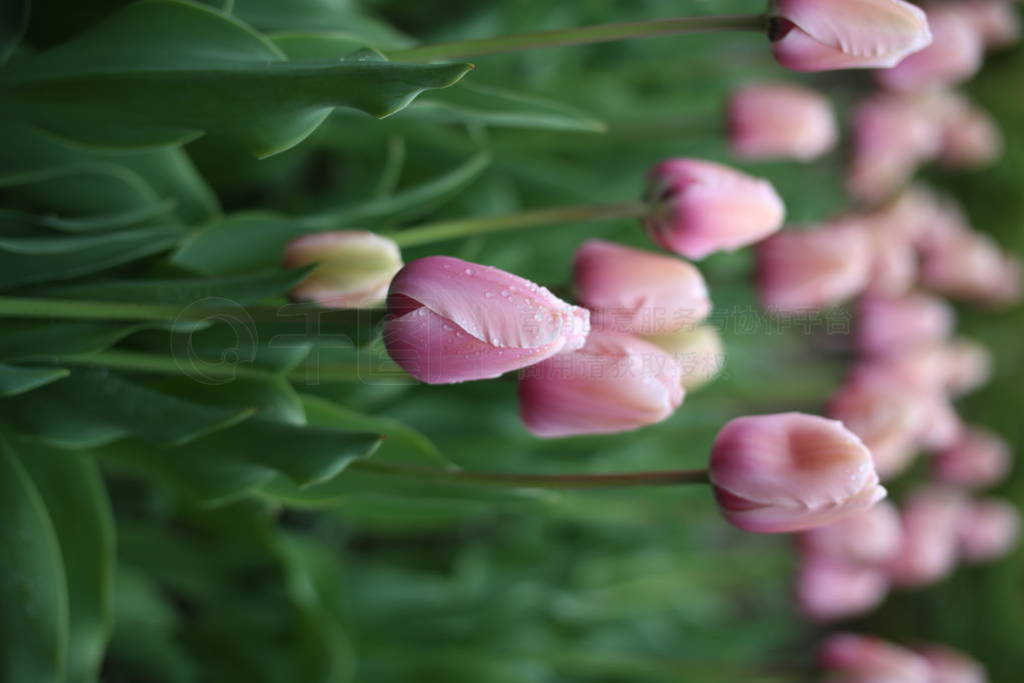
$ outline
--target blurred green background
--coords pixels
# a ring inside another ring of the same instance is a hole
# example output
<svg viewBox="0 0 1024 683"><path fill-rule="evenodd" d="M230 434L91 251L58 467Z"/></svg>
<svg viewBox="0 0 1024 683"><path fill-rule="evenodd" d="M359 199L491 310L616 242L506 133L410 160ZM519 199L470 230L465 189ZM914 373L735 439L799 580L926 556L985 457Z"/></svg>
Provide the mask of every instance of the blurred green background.
<svg viewBox="0 0 1024 683"><path fill-rule="evenodd" d="M107 683L304 681L550 683L813 681L815 648L827 628L805 624L791 607L791 540L743 533L725 524L704 488L555 494L389 483L355 471L304 491L279 480L213 505L187 466L166 465L133 440L113 440L81 452L23 442L57 486L50 501L109 497L112 520L100 509L92 521L50 509L62 548L88 556L116 544L116 567L100 561L68 574L113 590L113 632L101 673ZM479 58L464 84L512 89L565 104L518 111L512 120L429 96L387 120L339 109L302 145L262 161L227 148L212 134L184 147L199 172L167 183L187 234L224 213L271 209L294 217L328 210L370 230L550 206L634 200L650 165L670 156L697 156L737 165L776 183L794 224L821 220L849 207L842 189L845 149L814 163L741 164L729 156L723 133L723 100L736 85L767 79L802 81L831 95L841 113L872 86L868 73L791 74L776 65L759 35L726 34L674 37ZM819 411L848 363L842 344L796 328L775 330L756 314L749 253L713 257L703 262L729 355L724 376L695 393L668 422L632 434L543 442L521 427L511 380L427 388L398 381L294 382L309 420L390 433L380 456L429 462L440 456L469 469L514 472L605 472L703 467L712 438L726 420L752 412ZM690 14L760 12L755 0L584 0L557 4L547 0L410 2L406 0L235 0L234 14L263 32L349 31L388 47L586 24ZM906 642L936 641L960 648L985 662L993 681L1012 683L1024 670L1024 554L988 566L962 569L935 588L894 593L880 610L847 626ZM924 170L924 177L962 200L974 225L1024 256L1024 48L990 54L985 69L965 90L1002 123L1008 149L999 164L973 173ZM477 237L406 250L405 260L438 252L503 268L555 288L567 288L574 248L592 236L645 246L646 239L633 221L612 221ZM991 427L1023 449L1024 310L988 311L962 307L959 331L990 346L996 359L995 380L957 405L966 420ZM61 42L126 2L35 1L21 56ZM8 207L60 212L52 197L74 203L73 191L58 178L3 190ZM118 277L179 277L185 270L163 254L118 269ZM217 406L216 389L157 377L150 386ZM239 392L268 392L267 410L303 410L293 390L279 384L240 388ZM167 331L148 330L126 336L121 349L166 348ZM87 473L70 485L67 472L83 458L99 461L107 491ZM7 400L0 407L9 427L24 432L26 411ZM72 634L101 634L105 616L85 608L96 622L71 624ZM1020 471L995 492L1024 504ZM300 450L305 442L262 442L254 436L245 448ZM102 646L98 635L71 643L70 657ZM921 467L893 487L896 497L927 468ZM319 358L351 360L351 352L325 350ZM364 209L373 197L385 208Z"/></svg>

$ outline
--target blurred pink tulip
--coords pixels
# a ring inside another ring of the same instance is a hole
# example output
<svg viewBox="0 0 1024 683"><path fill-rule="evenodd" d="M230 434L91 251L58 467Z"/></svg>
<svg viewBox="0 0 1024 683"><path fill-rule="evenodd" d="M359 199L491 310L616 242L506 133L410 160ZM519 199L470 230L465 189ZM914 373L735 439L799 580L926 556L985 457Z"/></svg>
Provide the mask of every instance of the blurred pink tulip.
<svg viewBox="0 0 1024 683"><path fill-rule="evenodd" d="M876 470L883 481L898 475L908 467L917 453L917 438L925 417L925 408L921 400L922 392L888 375L856 370L844 385L830 400L826 412L829 417L838 420L859 437L870 451Z"/></svg>
<svg viewBox="0 0 1024 683"><path fill-rule="evenodd" d="M943 578L953 570L957 557L957 529L965 509L965 501L962 495L953 490L937 486L931 486L916 490L905 502L901 511L902 537L900 548L887 565L888 576L896 586L919 587L933 583Z"/></svg>
<svg viewBox="0 0 1024 683"><path fill-rule="evenodd" d="M1011 552L1017 545L1020 529L1020 514L1017 508L1009 502L990 498L970 502L959 520L958 534L961 553L968 562L979 563L995 560Z"/></svg>
<svg viewBox="0 0 1024 683"><path fill-rule="evenodd" d="M970 488L983 488L999 483L1009 472L1012 454L1009 444L995 433L979 427L969 427L962 432L954 443L936 454L934 460L935 473L938 479L949 484Z"/></svg>
<svg viewBox="0 0 1024 683"><path fill-rule="evenodd" d="M917 92L934 88L951 86L966 80L975 75L980 68L983 60L984 44L980 33L965 11L957 3L937 2L927 6L928 21L934 38L930 46L910 56L894 68L876 71L877 82L887 89L904 92Z"/></svg>
<svg viewBox="0 0 1024 683"><path fill-rule="evenodd" d="M850 633L841 633L830 636L823 644L819 653L819 660L823 668L839 675L837 680L843 683L931 683L929 666L924 657L910 650L878 638Z"/></svg>
<svg viewBox="0 0 1024 683"><path fill-rule="evenodd" d="M721 336L715 327L708 325L702 325L692 328L684 328L668 334L646 337L648 341L658 346L675 358L682 368L682 383L687 392L693 391L708 383L718 376L725 366L726 354Z"/></svg>
<svg viewBox="0 0 1024 683"><path fill-rule="evenodd" d="M716 163L690 159L672 159L654 167L648 178L648 196L654 207L645 222L650 238L662 247L691 259L700 259L718 251L731 251L761 240L781 228L785 212L783 202L770 183Z"/></svg>
<svg viewBox="0 0 1024 683"><path fill-rule="evenodd" d="M839 422L799 412L738 418L727 423L716 438L712 450L709 473L722 514L735 526L752 532L775 533L799 531L834 522L867 509L885 497L885 489L880 486L869 452L862 442Z"/></svg>
<svg viewBox="0 0 1024 683"><path fill-rule="evenodd" d="M809 530L800 535L799 545L803 555L809 557L825 557L846 565L875 565L885 562L895 554L899 548L902 533L899 513L893 505L885 501L881 501L871 508L834 523Z"/></svg>
<svg viewBox="0 0 1024 683"><path fill-rule="evenodd" d="M837 69L892 67L909 55L930 45L931 36L924 12L910 3L899 0L775 0L769 12L774 54L779 63L788 68L799 71L819 71Z"/></svg>
<svg viewBox="0 0 1024 683"><path fill-rule="evenodd" d="M923 250L921 277L922 283L925 287L948 296L960 299L996 303L1013 300L1012 292L1017 275L1013 259L1004 253L989 235L966 229L951 230L940 238L933 238Z"/></svg>
<svg viewBox="0 0 1024 683"><path fill-rule="evenodd" d="M764 308L780 314L798 314L822 310L843 302L864 290L868 284L872 261L870 238L860 225L848 220L835 222L818 228L806 230L790 230L775 234L757 246L757 278L759 297Z"/></svg>
<svg viewBox="0 0 1024 683"><path fill-rule="evenodd" d="M678 258L623 246L599 240L589 240L576 251L573 276L580 303L591 310L591 321L594 326L643 335L663 334L700 322L711 312L711 305L707 287L699 269Z"/></svg>
<svg viewBox="0 0 1024 683"><path fill-rule="evenodd" d="M939 97L944 101L937 103L941 120L943 136L939 159L946 167L971 169L987 166L994 162L1001 156L1003 149L1003 137L997 123L991 115L964 97L954 93L946 93Z"/></svg>
<svg viewBox="0 0 1024 683"><path fill-rule="evenodd" d="M584 346L576 352L556 356L525 370L519 380L520 415L527 429L536 436L550 438L576 435L619 433L658 423L669 417L682 402L684 395L681 379L681 369L676 360L653 344L627 334L608 330L594 329Z"/></svg>
<svg viewBox="0 0 1024 683"><path fill-rule="evenodd" d="M809 161L818 158L833 149L839 137L833 109L828 99L816 91L798 85L782 83L762 83L744 87L732 94L728 110L728 124L731 147L735 155L745 159L790 158L802 161Z"/></svg>
<svg viewBox="0 0 1024 683"><path fill-rule="evenodd" d="M922 346L946 341L950 335L955 319L953 310L946 301L920 293L913 293L906 296L895 298L872 295L863 298L858 307L856 330L856 343L859 350L867 355L880 355L904 353Z"/></svg>
<svg viewBox="0 0 1024 683"><path fill-rule="evenodd" d="M914 649L926 659L930 670L930 676L929 683L987 683L988 678L984 668L981 664L963 653L944 646L929 644Z"/></svg>
<svg viewBox="0 0 1024 683"><path fill-rule="evenodd" d="M325 307L338 308L371 308L383 302L392 279L402 266L401 252L394 241L371 232L350 230L311 234L292 240L285 248L283 262L286 268L295 268L318 264L308 277L290 291L289 296L296 301L314 301Z"/></svg>
<svg viewBox="0 0 1024 683"><path fill-rule="evenodd" d="M1021 24L1019 14L1011 0L967 0L962 4L967 17L973 24L987 48L996 48L1011 45L1019 40L1021 31Z"/></svg>
<svg viewBox="0 0 1024 683"><path fill-rule="evenodd" d="M956 397L966 394L985 385L991 379L993 362L991 352L984 346L974 341L961 338L954 341L945 347L944 351L947 365L947 390Z"/></svg>
<svg viewBox="0 0 1024 683"><path fill-rule="evenodd" d="M589 313L584 309L569 305L534 283L496 268L476 264L445 256L435 256L415 260L404 267L392 281L387 302L389 316L384 329L384 341L391 358L413 377L429 384L441 384L492 378L539 362L559 353L576 350L582 346L589 331Z"/></svg>
<svg viewBox="0 0 1024 683"><path fill-rule="evenodd" d="M827 556L803 556L796 575L795 590L798 609L803 616L811 620L823 622L843 619L867 613L879 605L884 599L888 591L888 583L885 573L876 568L846 563Z"/></svg>
<svg viewBox="0 0 1024 683"><path fill-rule="evenodd" d="M934 451L950 447L959 439L965 427L949 396L941 392L932 394L925 394L922 398L924 410L924 415L917 441L920 448L930 451Z"/></svg>
<svg viewBox="0 0 1024 683"><path fill-rule="evenodd" d="M847 181L847 188L854 197L864 202L873 203L883 200L901 189L921 164L935 157L941 149L942 129L933 112L929 111L918 98L886 94L876 94L860 103L853 112L853 125L852 155Z"/></svg>

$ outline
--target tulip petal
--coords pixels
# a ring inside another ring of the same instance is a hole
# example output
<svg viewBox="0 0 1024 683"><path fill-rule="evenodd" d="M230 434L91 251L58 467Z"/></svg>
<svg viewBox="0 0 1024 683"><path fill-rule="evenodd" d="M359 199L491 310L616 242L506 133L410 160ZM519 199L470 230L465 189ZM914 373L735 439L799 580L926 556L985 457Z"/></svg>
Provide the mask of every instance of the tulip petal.
<svg viewBox="0 0 1024 683"><path fill-rule="evenodd" d="M390 296L403 296L415 301L441 318L449 321L477 339L494 347L510 349L538 349L560 341L567 336L566 350L580 347L585 338L587 325L584 312L563 302L546 289L527 280L493 267L482 266L451 257L435 256L413 261L393 280Z"/></svg>
<svg viewBox="0 0 1024 683"><path fill-rule="evenodd" d="M833 51L837 51L856 60L821 68L840 68L852 66L871 67L893 67L905 57L929 45L932 39L925 13L920 8L899 0L782 0L778 4L778 14L796 25L799 30L792 31L778 43L791 43L786 49L807 55L811 49L807 39L818 43Z"/></svg>
<svg viewBox="0 0 1024 683"><path fill-rule="evenodd" d="M545 345L529 348L496 348L472 335L425 307L419 307L412 311L393 318L386 328L384 341L389 354L396 363L416 379L431 384L453 383L471 380L496 378L503 374L543 360L562 349L563 340L559 337Z"/></svg>

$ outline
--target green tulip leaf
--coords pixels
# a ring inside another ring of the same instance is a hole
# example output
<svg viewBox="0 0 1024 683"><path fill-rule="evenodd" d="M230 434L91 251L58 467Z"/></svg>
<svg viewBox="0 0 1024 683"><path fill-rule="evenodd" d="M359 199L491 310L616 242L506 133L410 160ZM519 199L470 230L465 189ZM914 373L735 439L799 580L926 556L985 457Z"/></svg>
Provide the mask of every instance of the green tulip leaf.
<svg viewBox="0 0 1024 683"><path fill-rule="evenodd" d="M55 529L63 560L69 601L69 635L65 683L95 683L112 628L115 549L113 515L102 478L93 458L87 453L64 451L23 440L11 441L22 465L36 486Z"/></svg>
<svg viewBox="0 0 1024 683"><path fill-rule="evenodd" d="M0 681L26 681L55 682L63 680L68 651L69 629L68 591L60 545L54 528L38 490L24 469L7 438L0 433L0 518L0 545L4 560L3 576L0 580Z"/></svg>
<svg viewBox="0 0 1024 683"><path fill-rule="evenodd" d="M178 242L181 232L177 226L155 226L95 235L10 238L0 238L0 290L37 283L59 281L95 273L167 250Z"/></svg>
<svg viewBox="0 0 1024 683"><path fill-rule="evenodd" d="M163 393L106 371L84 369L73 371L69 377L27 394L7 399L4 404L5 412L17 430L59 446L72 447L90 447L121 436L134 436L150 442L182 444L247 420L256 411L255 407L225 408L203 405Z"/></svg>
<svg viewBox="0 0 1024 683"><path fill-rule="evenodd" d="M9 115L64 138L95 146L138 148L183 144L210 132L262 158L292 148L315 130L337 106L356 108L382 118L402 109L424 90L447 87L460 80L472 67L467 64L411 65L357 59L326 63L291 63L273 43L237 19L203 6L181 0L144 0L124 8L63 45L17 63L0 74L0 100Z"/></svg>
<svg viewBox="0 0 1024 683"><path fill-rule="evenodd" d="M29 367L16 366L0 363L0 397L13 396L33 390L68 376L69 370L61 368Z"/></svg>
<svg viewBox="0 0 1024 683"><path fill-rule="evenodd" d="M388 221L397 224L432 211L479 178L490 162L489 154L480 153L459 166L436 178L407 188L389 196L311 216L293 217L267 212L254 212L231 215L189 236L172 258L175 264L201 273L222 274L265 268L280 263L282 252L288 241L306 234L348 226L364 226Z"/></svg>
<svg viewBox="0 0 1024 683"><path fill-rule="evenodd" d="M607 131L607 124L571 106L542 97L491 86L485 86L463 82L443 91L426 94L415 102L404 112L402 116L447 123L453 122L482 124L495 127L600 133Z"/></svg>

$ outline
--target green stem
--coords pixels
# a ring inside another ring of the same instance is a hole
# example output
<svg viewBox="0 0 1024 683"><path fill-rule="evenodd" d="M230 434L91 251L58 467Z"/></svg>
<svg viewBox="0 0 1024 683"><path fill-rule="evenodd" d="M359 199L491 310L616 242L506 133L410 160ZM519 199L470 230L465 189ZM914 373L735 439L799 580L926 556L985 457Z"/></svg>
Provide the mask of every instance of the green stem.
<svg viewBox="0 0 1024 683"><path fill-rule="evenodd" d="M237 379L268 380L283 376L298 384L309 383L357 381L366 381L377 379L399 382L404 379L397 367L394 372L376 375L366 368L355 364L326 364L320 367L308 368L301 367L282 374L242 363L221 364L205 363L197 371L203 378L213 380L233 380ZM48 356L47 360L57 364L102 367L118 370L180 376L189 374L188 361L181 361L169 355L119 350L107 350L89 354L61 356Z"/></svg>
<svg viewBox="0 0 1024 683"><path fill-rule="evenodd" d="M707 470L675 470L619 474L561 475L492 473L457 470L445 470L401 465L363 460L352 462L348 467L384 475L447 483L462 483L498 487L518 487L562 490L665 486L709 483Z"/></svg>
<svg viewBox="0 0 1024 683"><path fill-rule="evenodd" d="M637 38L666 36L692 33L726 31L766 31L765 16L759 14L751 15L685 17L624 23L615 23L454 42L386 52L388 60L405 62L428 62L442 60L456 60L470 57L542 48L589 44Z"/></svg>
<svg viewBox="0 0 1024 683"><path fill-rule="evenodd" d="M566 207L536 210L510 214L469 218L423 225L404 230L390 235L401 247L416 246L432 242L516 229L548 226L556 224L644 217L649 211L647 204L636 202L612 204Z"/></svg>
<svg viewBox="0 0 1024 683"><path fill-rule="evenodd" d="M154 304L23 297L0 297L0 317L119 321L188 322L215 322L219 319L303 325L311 319L324 323L372 327L384 314L383 309L326 309L314 304L301 304L244 306L240 305Z"/></svg>

